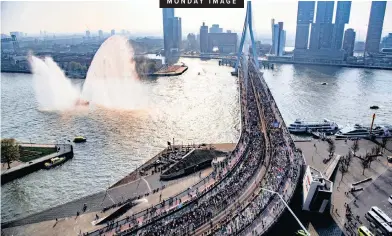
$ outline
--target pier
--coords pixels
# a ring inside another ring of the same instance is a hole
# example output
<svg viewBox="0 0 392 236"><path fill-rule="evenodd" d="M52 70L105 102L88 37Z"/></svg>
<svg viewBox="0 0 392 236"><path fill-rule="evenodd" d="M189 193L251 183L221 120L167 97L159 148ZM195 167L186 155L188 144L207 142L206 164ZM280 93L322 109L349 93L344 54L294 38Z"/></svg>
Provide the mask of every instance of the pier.
<svg viewBox="0 0 392 236"><path fill-rule="evenodd" d="M58 152L39 158L35 159L26 163L22 163L16 166L6 170L1 173L1 184L4 184L17 178L19 178L41 169L44 168L44 163L50 161L50 159L57 157L64 157L67 159L73 158L73 146L70 144L57 144L55 145L44 145L47 147L49 146L54 148L58 148ZM42 144L21 144L30 147L42 147Z"/></svg>

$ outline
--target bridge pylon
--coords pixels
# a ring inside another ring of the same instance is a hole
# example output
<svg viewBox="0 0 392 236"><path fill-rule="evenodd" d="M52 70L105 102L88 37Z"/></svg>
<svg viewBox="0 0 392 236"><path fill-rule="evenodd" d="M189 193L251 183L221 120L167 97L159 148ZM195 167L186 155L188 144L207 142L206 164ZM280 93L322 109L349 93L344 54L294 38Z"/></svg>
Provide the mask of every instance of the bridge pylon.
<svg viewBox="0 0 392 236"><path fill-rule="evenodd" d="M254 60L255 65L259 68L258 56L255 43L252 25L252 12L251 1L247 1L247 7L245 19L240 44L237 55L237 60L235 66L235 72L233 73L238 73L238 68L243 49L245 40L246 34L249 28L249 35L250 33L252 55Z"/></svg>

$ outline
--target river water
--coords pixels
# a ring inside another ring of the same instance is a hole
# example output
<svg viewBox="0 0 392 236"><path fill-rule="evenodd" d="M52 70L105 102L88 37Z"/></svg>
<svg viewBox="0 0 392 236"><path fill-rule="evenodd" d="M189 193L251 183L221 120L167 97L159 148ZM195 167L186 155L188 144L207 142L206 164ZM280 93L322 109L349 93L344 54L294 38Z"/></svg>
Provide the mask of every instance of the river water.
<svg viewBox="0 0 392 236"><path fill-rule="evenodd" d="M23 74L1 74L1 137L13 137L20 141L28 142L47 143L65 142L77 135L87 136L87 143L74 145L75 157L59 167L49 170L41 170L6 184L1 187L1 217L3 221L19 218L105 189L123 177L165 147L166 143L175 137L175 144L235 142L239 136L239 114L237 78L230 76L232 68L218 66L218 60L203 61L198 59L184 58L180 60L190 67L182 76L143 80L152 106L145 110L133 111L112 110L97 108L59 113L39 111L32 86L32 76ZM331 119L342 125L358 123L370 123L373 112L368 106L378 105L376 123L392 123L392 71L295 65L279 65L273 70L262 70L287 124L298 118L305 118L309 120ZM84 80L73 80L72 82L81 86ZM327 81L327 85L320 84Z"/></svg>

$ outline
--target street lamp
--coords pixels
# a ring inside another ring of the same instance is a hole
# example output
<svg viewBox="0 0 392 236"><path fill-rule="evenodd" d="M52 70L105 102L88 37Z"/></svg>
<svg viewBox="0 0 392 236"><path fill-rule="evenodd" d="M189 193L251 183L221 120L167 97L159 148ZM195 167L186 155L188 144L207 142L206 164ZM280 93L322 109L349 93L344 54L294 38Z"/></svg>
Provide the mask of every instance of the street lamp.
<svg viewBox="0 0 392 236"><path fill-rule="evenodd" d="M300 221L288 205L281 195L277 192L267 189L260 187L262 190L278 195L281 200L285 205L290 212L299 224L306 234L310 236L310 234L302 224Z"/></svg>

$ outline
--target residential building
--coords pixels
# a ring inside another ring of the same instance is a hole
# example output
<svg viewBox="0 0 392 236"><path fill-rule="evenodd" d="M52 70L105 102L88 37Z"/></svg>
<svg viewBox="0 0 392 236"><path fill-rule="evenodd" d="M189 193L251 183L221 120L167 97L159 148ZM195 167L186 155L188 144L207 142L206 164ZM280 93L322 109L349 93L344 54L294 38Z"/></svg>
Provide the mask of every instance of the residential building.
<svg viewBox="0 0 392 236"><path fill-rule="evenodd" d="M341 49L342 47L343 36L344 32L345 24L349 23L350 14L351 8L351 1L338 1L335 20L332 39L332 48L337 49Z"/></svg>
<svg viewBox="0 0 392 236"><path fill-rule="evenodd" d="M351 28L350 28L345 31L343 42L343 50L346 52L347 56L353 56L355 43L356 32Z"/></svg>
<svg viewBox="0 0 392 236"><path fill-rule="evenodd" d="M115 35L115 30L113 28L111 31L111 36Z"/></svg>
<svg viewBox="0 0 392 236"><path fill-rule="evenodd" d="M175 17L174 12L174 8L164 8L162 9L163 15L163 27L164 49L164 54L166 58L169 58L173 56L179 52L181 48L182 36L182 25L181 18L177 17Z"/></svg>
<svg viewBox="0 0 392 236"><path fill-rule="evenodd" d="M313 50L324 48L331 48L332 44L331 45L332 39L333 29L334 25L332 23L333 14L334 6L334 1L317 1L317 8L316 19L315 23L312 23L312 27L311 32L309 48Z"/></svg>
<svg viewBox="0 0 392 236"><path fill-rule="evenodd" d="M102 39L103 37L103 31L101 30L99 30L98 33L99 38Z"/></svg>
<svg viewBox="0 0 392 236"><path fill-rule="evenodd" d="M171 49L173 48L174 40L173 36L174 20L174 8L164 8L162 9L163 13L163 28L164 48L164 54L166 58L170 57Z"/></svg>
<svg viewBox="0 0 392 236"><path fill-rule="evenodd" d="M298 4L297 21L296 32L295 45L295 49L307 49L308 47L309 31L310 25L313 21L314 15L315 1L299 1Z"/></svg>
<svg viewBox="0 0 392 236"><path fill-rule="evenodd" d="M275 22L273 18L271 22L272 26L272 43L271 54L273 54L277 56L283 56L285 45L286 37L286 33L283 29L283 22L279 22L278 24L275 24Z"/></svg>
<svg viewBox="0 0 392 236"><path fill-rule="evenodd" d="M365 53L371 54L374 53L378 53L380 48L380 44L382 31L383 27L385 13L386 7L386 1L372 1L371 10L369 20L367 33L365 45Z"/></svg>

